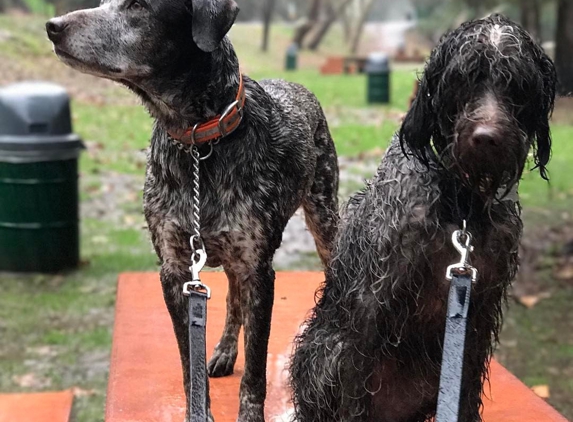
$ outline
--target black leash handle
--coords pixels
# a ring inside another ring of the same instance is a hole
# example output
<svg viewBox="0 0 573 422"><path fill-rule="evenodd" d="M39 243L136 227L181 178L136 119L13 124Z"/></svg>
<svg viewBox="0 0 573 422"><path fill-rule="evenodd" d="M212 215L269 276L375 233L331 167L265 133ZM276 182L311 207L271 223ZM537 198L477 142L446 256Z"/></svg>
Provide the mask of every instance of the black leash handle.
<svg viewBox="0 0 573 422"><path fill-rule="evenodd" d="M208 293L194 290L189 290L189 305L188 309L189 317L189 342L190 364L190 389L189 393L190 401L190 406L189 413L191 422L207 422L208 414L208 390L206 364L206 329Z"/></svg>
<svg viewBox="0 0 573 422"><path fill-rule="evenodd" d="M452 274L452 281L449 292L447 314L440 379L436 418L436 422L457 422L459 418L459 410L462 381L467 322L472 284L472 278L469 273L463 274Z"/></svg>

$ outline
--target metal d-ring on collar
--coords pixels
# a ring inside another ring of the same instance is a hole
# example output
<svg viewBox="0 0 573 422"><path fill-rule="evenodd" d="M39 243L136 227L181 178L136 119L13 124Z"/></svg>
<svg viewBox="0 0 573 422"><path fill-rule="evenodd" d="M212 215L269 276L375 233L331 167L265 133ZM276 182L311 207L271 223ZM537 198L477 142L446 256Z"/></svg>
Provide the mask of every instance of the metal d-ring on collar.
<svg viewBox="0 0 573 422"><path fill-rule="evenodd" d="M193 126L191 133L191 142L192 140L191 149L187 152L189 152L194 148L198 148L198 145L195 138L196 134L196 131L199 125L199 123L198 123ZM210 148L209 152L204 156L199 158L200 161L203 161L209 158L213 153L214 147L213 149L214 144L213 140L208 142ZM216 145L220 139L215 143Z"/></svg>

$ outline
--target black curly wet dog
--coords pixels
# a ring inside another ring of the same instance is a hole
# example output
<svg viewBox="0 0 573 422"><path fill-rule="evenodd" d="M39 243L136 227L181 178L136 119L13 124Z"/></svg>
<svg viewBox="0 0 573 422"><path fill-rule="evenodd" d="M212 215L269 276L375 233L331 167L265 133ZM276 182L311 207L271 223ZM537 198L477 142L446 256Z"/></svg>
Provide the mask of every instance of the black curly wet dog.
<svg viewBox="0 0 573 422"><path fill-rule="evenodd" d="M465 218L476 250L470 256L479 273L470 304L459 421L480 422L481 395L488 364L500 330L507 288L518 271L518 247L522 230L517 189L530 149L536 166L544 179L550 154L549 118L554 104L556 76L551 60L521 27L498 14L468 23L446 35L432 53L421 79L419 92L397 136L393 140L372 182L349 202L342 217L327 275L319 300L295 346L291 369L295 421L304 422L360 421L383 422L423 422L435 415L449 283L445 281L446 267L459 261L459 257L449 238Z"/></svg>
<svg viewBox="0 0 573 422"><path fill-rule="evenodd" d="M237 355L239 328L244 327L246 350L245 371L241 381L239 421L248 422L264 421L263 409L266 392L266 360L273 302L274 272L272 266L274 252L280 245L283 231L289 219L299 206L303 207L308 225L315 238L321 259L327 263L337 224L338 169L334 146L321 108L315 97L302 86L281 81L255 81L243 76L246 98L243 118L238 128L215 145L212 156L201 163L201 232L208 256L207 266L223 266L228 278L227 317L224 332L208 366L209 375L216 377L232 374ZM221 113L235 100L239 87L239 64L231 43L225 36L235 20L239 8L234 0L189 0L185 1L109 0L97 8L74 12L48 22L47 31L58 55L65 63L81 71L120 82L138 94L156 121L151 141L144 195L144 209L155 249L161 261L161 279L165 300L171 316L179 346L187 392L189 381L189 361L187 299L182 295L182 285L190 279L189 265L191 253L189 242L192 225L192 157L170 141L167 132L184 131ZM203 156L209 152L209 145L200 149Z"/></svg>

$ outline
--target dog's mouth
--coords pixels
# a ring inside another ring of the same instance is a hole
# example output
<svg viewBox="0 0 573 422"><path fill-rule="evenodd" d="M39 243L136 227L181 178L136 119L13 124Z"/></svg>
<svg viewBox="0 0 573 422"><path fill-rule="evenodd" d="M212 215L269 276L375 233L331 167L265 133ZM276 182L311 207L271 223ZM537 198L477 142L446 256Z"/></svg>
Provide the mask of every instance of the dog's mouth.
<svg viewBox="0 0 573 422"><path fill-rule="evenodd" d="M485 169L475 165L475 162L454 161L453 166L457 170L458 176L462 184L480 196L487 202L497 199L502 199L520 179L522 168L518 165L514 163L514 167L508 165L505 169L495 168Z"/></svg>
<svg viewBox="0 0 573 422"><path fill-rule="evenodd" d="M70 66L76 68L81 71L87 73L97 76L115 79L120 77L123 73L122 69L98 63L90 62L80 59L60 47L54 46L54 51L60 59Z"/></svg>

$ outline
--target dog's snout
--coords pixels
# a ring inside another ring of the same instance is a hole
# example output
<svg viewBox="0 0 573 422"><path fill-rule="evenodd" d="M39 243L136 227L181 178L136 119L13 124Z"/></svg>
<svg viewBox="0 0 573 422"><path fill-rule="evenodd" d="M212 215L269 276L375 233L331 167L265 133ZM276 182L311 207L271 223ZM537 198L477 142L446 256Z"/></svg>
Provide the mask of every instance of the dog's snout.
<svg viewBox="0 0 573 422"><path fill-rule="evenodd" d="M61 18L53 18L46 23L46 29L49 39L53 42L57 42L63 35L68 25L68 23Z"/></svg>
<svg viewBox="0 0 573 422"><path fill-rule="evenodd" d="M470 141L471 146L475 148L486 147L493 147L497 146L499 141L496 131L490 128L482 127L477 127L471 136Z"/></svg>

